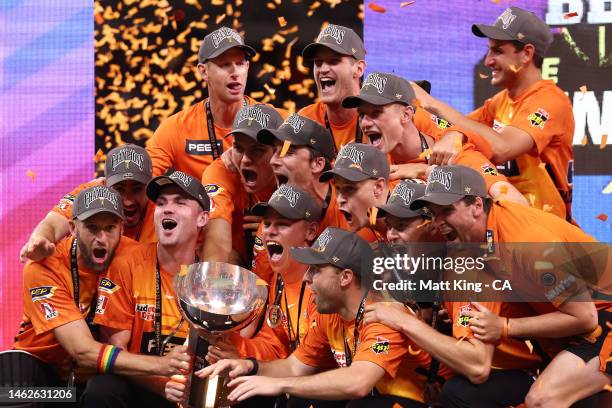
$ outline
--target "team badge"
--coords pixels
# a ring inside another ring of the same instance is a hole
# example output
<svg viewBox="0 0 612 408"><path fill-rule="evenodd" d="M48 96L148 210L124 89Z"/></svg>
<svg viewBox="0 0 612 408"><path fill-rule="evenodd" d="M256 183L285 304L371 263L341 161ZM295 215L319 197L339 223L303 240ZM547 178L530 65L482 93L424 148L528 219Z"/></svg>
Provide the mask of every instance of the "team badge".
<svg viewBox="0 0 612 408"><path fill-rule="evenodd" d="M266 314L266 321L269 327L274 328L278 327L282 323L283 314L280 305L272 305L267 308Z"/></svg>
<svg viewBox="0 0 612 408"><path fill-rule="evenodd" d="M432 114L431 117L432 122L434 122L439 129L443 130L448 128L452 126L452 124L446 120L437 116L437 115Z"/></svg>
<svg viewBox="0 0 612 408"><path fill-rule="evenodd" d="M258 251L262 251L265 249L263 240L258 236L255 236L254 241L254 249Z"/></svg>
<svg viewBox="0 0 612 408"><path fill-rule="evenodd" d="M208 197L213 197L225 190L220 186L216 184L208 184L204 186L206 193L210 196Z"/></svg>
<svg viewBox="0 0 612 408"><path fill-rule="evenodd" d="M537 111L532 113L528 116L528 120L529 120L531 125L535 127L540 127L538 128L543 129L547 120L549 119L549 115L547 111L541 108L540 107Z"/></svg>
<svg viewBox="0 0 612 408"><path fill-rule="evenodd" d="M48 303L41 302L40 305L41 309L45 316L45 320L50 320L56 318L59 314L55 308L52 304Z"/></svg>
<svg viewBox="0 0 612 408"><path fill-rule="evenodd" d="M99 295L96 306L95 313L101 315L105 313L105 311L108 301L108 297L107 297L103 295Z"/></svg>
<svg viewBox="0 0 612 408"><path fill-rule="evenodd" d="M111 294L120 289L120 286L115 283L111 280L107 278L104 278L100 281L99 286L99 291L105 292Z"/></svg>
<svg viewBox="0 0 612 408"><path fill-rule="evenodd" d="M388 354L390 348L390 344L389 340L383 337L377 336L376 340L377 341L370 346L371 350L376 354Z"/></svg>
<svg viewBox="0 0 612 408"><path fill-rule="evenodd" d="M37 301L50 298L53 297L54 293L57 288L56 286L38 286L40 287L35 287L30 289L30 293L32 300L33 301Z"/></svg>
<svg viewBox="0 0 612 408"><path fill-rule="evenodd" d="M497 176L498 174L497 169L489 163L486 163L481 167L483 174L487 174L493 176Z"/></svg>
<svg viewBox="0 0 612 408"><path fill-rule="evenodd" d="M468 305L464 305L466 306L461 306L459 313L459 316L457 321L457 325L461 326L466 327L469 325L470 317L467 313L471 312L471 307Z"/></svg>

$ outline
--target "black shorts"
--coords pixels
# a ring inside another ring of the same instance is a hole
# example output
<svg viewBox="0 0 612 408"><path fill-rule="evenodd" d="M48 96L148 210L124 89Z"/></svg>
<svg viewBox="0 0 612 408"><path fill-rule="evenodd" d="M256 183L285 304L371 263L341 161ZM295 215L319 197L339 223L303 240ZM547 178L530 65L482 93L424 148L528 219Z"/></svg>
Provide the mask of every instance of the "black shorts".
<svg viewBox="0 0 612 408"><path fill-rule="evenodd" d="M612 323L612 312L606 310L602 310L598 312L598 327L595 332L588 336L583 336L571 341L571 343L565 350L581 358L585 363L596 357L600 358L600 371L608 374L612 374L612 362L608 360L612 351L612 335L609 324Z"/></svg>

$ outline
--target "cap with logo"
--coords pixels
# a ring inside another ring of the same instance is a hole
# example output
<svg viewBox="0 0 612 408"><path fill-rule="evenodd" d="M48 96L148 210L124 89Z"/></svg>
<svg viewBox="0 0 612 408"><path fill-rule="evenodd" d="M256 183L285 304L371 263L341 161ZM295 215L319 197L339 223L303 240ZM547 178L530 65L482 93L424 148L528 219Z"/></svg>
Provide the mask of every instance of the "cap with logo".
<svg viewBox="0 0 612 408"><path fill-rule="evenodd" d="M105 171L106 185L110 187L124 180L133 180L146 185L152 178L152 162L146 150L139 146L132 144L127 144L113 149L107 155L107 159L105 165Z"/></svg>
<svg viewBox="0 0 612 408"><path fill-rule="evenodd" d="M366 78L362 85L359 95L346 97L342 103L343 107L348 108L356 108L363 102L369 103L378 106L393 103L398 103L406 105L412 105L414 99L416 99L414 91L407 80L394 74L378 72L372 72Z"/></svg>
<svg viewBox="0 0 612 408"><path fill-rule="evenodd" d="M277 110L267 105L261 104L247 105L240 109L236 115L231 131L227 134L244 134L256 140L258 132L263 129L276 129L282 124L283 120Z"/></svg>
<svg viewBox="0 0 612 408"><path fill-rule="evenodd" d="M285 121L276 129L263 129L258 132L257 138L260 143L272 145L275 140L286 141L296 146L308 146L318 151L331 161L334 157L334 144L332 136L329 130L312 120L297 114L293 114L285 119Z"/></svg>
<svg viewBox="0 0 612 408"><path fill-rule="evenodd" d="M291 248L291 254L296 261L304 264L313 265L330 264L343 269L349 269L363 277L371 267L374 256L374 252L368 243L356 233L333 227L327 227L319 236L311 247L299 248Z"/></svg>
<svg viewBox="0 0 612 408"><path fill-rule="evenodd" d="M533 13L518 7L509 7L499 16L493 25L477 24L472 24L472 31L476 36L499 40L518 41L525 44L534 44L536 54L541 56L545 55L553 41L553 37L547 24L539 18Z"/></svg>
<svg viewBox="0 0 612 408"><path fill-rule="evenodd" d="M198 202L205 211L210 211L210 200L202 183L190 175L180 171L171 168L166 171L166 173L151 180L147 186L146 192L149 199L155 202L161 193L164 187L171 185L175 185L185 192L189 196Z"/></svg>
<svg viewBox="0 0 612 408"><path fill-rule="evenodd" d="M238 32L230 28L224 26L219 28L205 36L204 40L201 42L198 54L198 59L199 63L203 63L210 59L215 58L231 48L238 47L245 51L248 57L252 57L257 54L253 48L245 44L243 39Z"/></svg>
<svg viewBox="0 0 612 408"><path fill-rule="evenodd" d="M107 213L115 215L124 220L124 214L121 196L113 189L106 186L98 185L99 186L90 187L83 190L78 194L75 200L73 210L73 219L84 221L96 214L103 213Z"/></svg>
<svg viewBox="0 0 612 408"><path fill-rule="evenodd" d="M487 190L484 178L476 170L464 166L455 165L451 166L438 166L433 169L428 177L425 195L419 199L412 202L410 208L415 211L425 206L429 203L440 205L449 205L461 199L466 196L478 196L483 198L487 196Z"/></svg>
<svg viewBox="0 0 612 408"><path fill-rule="evenodd" d="M424 215L426 215L421 212L410 210L410 204L414 201L420 198L425 194L426 184L425 182L418 180L407 179L405 180L401 180L390 195L386 204L378 207L380 210L377 216L382 216L389 214L402 219L417 217Z"/></svg>
<svg viewBox="0 0 612 408"><path fill-rule="evenodd" d="M302 50L302 56L306 59L313 59L316 52L320 47L325 47L342 55L346 55L351 56L358 60L364 60L366 52L362 39L351 29L340 25L329 24L320 32L315 42L309 44Z"/></svg>
<svg viewBox="0 0 612 408"><path fill-rule="evenodd" d="M383 178L388 179L390 170L386 155L381 151L372 145L356 143L350 143L342 147L336 158L333 169L322 173L319 179L322 182L328 181L335 175L340 176L350 181L356 182L371 178Z"/></svg>
<svg viewBox="0 0 612 408"><path fill-rule="evenodd" d="M321 206L317 204L311 195L307 192L297 187L287 184L283 184L273 193L268 202L262 202L255 205L252 209L253 214L259 216L265 216L269 208L275 209L282 217L294 220L319 221L321 218L322 210Z"/></svg>

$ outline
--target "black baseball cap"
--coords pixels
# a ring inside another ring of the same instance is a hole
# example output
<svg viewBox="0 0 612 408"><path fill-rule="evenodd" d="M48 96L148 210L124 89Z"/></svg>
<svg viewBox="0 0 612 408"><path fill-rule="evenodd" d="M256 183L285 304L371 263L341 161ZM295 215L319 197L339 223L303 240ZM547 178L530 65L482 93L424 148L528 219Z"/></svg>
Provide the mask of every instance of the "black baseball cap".
<svg viewBox="0 0 612 408"><path fill-rule="evenodd" d="M415 94L408 80L390 73L376 72L371 72L366 78L362 85L359 95L345 97L341 105L346 108L357 108L363 101L378 106L393 103L398 103L412 106L413 102L416 98Z"/></svg>
<svg viewBox="0 0 612 408"><path fill-rule="evenodd" d="M493 25L477 24L472 24L472 31L476 36L499 40L518 41L524 44L533 44L538 55L544 56L552 43L553 38L548 25L533 13L518 7L509 7L499 16Z"/></svg>
<svg viewBox="0 0 612 408"><path fill-rule="evenodd" d="M238 47L242 49L247 55L250 58L257 54L253 48L245 44L243 39L238 32L230 28L223 26L205 36L204 40L201 42L198 54L198 59L199 63L203 63L210 59L215 58L231 48Z"/></svg>
<svg viewBox="0 0 612 408"><path fill-rule="evenodd" d="M368 268L371 268L374 256L374 252L368 243L356 233L333 227L327 227L319 236L311 247L291 248L291 255L297 261L304 264L313 265L329 264L344 269L349 269L362 277L368 272Z"/></svg>
<svg viewBox="0 0 612 408"><path fill-rule="evenodd" d="M415 211L424 207L429 203L440 205L449 205L467 196L477 196L483 198L487 196L487 190L485 181L481 174L472 168L456 165L450 166L438 166L433 169L428 177L425 195L419 199L412 202L410 208Z"/></svg>
<svg viewBox="0 0 612 408"><path fill-rule="evenodd" d="M152 162L150 157L145 149L139 146L132 144L126 144L112 149L107 155L105 166L105 171L106 185L110 187L124 180L133 180L146 185L152 178Z"/></svg>
<svg viewBox="0 0 612 408"><path fill-rule="evenodd" d="M227 134L244 134L257 141L257 134L262 129L276 129L282 124L283 120L277 110L265 104L257 104L245 106L238 111L233 124L232 131Z"/></svg>
<svg viewBox="0 0 612 408"><path fill-rule="evenodd" d="M283 217L294 220L321 221L322 208L309 193L295 186L287 184L283 184L273 193L268 202L262 202L255 205L252 209L252 213L257 216L265 216L269 208L276 210Z"/></svg>
<svg viewBox="0 0 612 408"><path fill-rule="evenodd" d="M147 196L151 201L155 202L161 193L164 187L171 185L176 185L189 196L198 202L205 211L210 211L210 200L202 183L190 175L180 171L171 168L166 171L166 173L151 180L148 184L146 190Z"/></svg>
<svg viewBox="0 0 612 408"><path fill-rule="evenodd" d="M293 114L286 119L277 129L263 129L258 132L257 139L261 144L273 145L275 140L287 141L296 146L308 146L319 152L331 161L334 157L334 142L330 131L315 121L297 114Z"/></svg>
<svg viewBox="0 0 612 408"><path fill-rule="evenodd" d="M350 143L342 147L336 158L333 169L322 173L319 179L322 183L331 179L335 175L340 176L350 181L356 182L371 178L377 179L381 177L388 180L390 169L386 155L380 150L370 144Z"/></svg>
<svg viewBox="0 0 612 408"><path fill-rule="evenodd" d="M425 214L410 209L410 204L414 201L420 198L425 194L426 185L427 184L419 180L405 179L407 180L401 180L396 186L390 195L385 205L378 206L379 209L378 216L384 216L388 214L401 218L411 218L421 216Z"/></svg>
<svg viewBox="0 0 612 408"><path fill-rule="evenodd" d="M315 42L309 44L302 50L302 56L306 59L313 59L318 48L323 47L329 48L333 51L343 55L351 56L358 60L364 60L366 52L362 39L352 29L339 25L329 24L320 32Z"/></svg>
<svg viewBox="0 0 612 408"><path fill-rule="evenodd" d="M73 212L73 219L84 221L93 216L100 213L107 213L115 215L120 218L124 219L122 200L118 192L113 189L106 186L99 185L83 189L77 196L74 203Z"/></svg>

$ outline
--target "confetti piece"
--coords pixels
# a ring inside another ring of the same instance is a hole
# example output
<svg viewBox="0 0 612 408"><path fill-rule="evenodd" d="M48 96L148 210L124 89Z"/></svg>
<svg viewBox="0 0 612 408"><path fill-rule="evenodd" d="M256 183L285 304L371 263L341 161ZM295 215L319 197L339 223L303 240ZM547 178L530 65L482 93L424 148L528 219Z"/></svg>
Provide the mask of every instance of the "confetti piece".
<svg viewBox="0 0 612 408"><path fill-rule="evenodd" d="M467 336L463 336L456 342L456 346L457 345L463 341L466 337Z"/></svg>
<svg viewBox="0 0 612 408"><path fill-rule="evenodd" d="M278 16L278 20L277 18L280 27L284 27L288 24L287 23L286 19L282 16L280 16L279 18Z"/></svg>
<svg viewBox="0 0 612 408"><path fill-rule="evenodd" d="M612 385L608 384L604 385L603 389L608 391L611 392L612 392Z"/></svg>
<svg viewBox="0 0 612 408"><path fill-rule="evenodd" d="M510 63L509 68L515 73L516 73L520 71L521 67L518 67L518 69L515 65L511 64Z"/></svg>
<svg viewBox="0 0 612 408"><path fill-rule="evenodd" d="M525 196L528 200L529 202L531 207L533 207L535 203L535 199L536 199L535 195L530 193L525 194Z"/></svg>
<svg viewBox="0 0 612 408"><path fill-rule="evenodd" d="M608 217L608 215L601 213L603 214L599 214L596 218L603 222L607 221Z"/></svg>
<svg viewBox="0 0 612 408"><path fill-rule="evenodd" d="M551 212L553 208L553 206L552 205L544 204L542 208L543 211L547 212Z"/></svg>
<svg viewBox="0 0 612 408"><path fill-rule="evenodd" d="M222 14L218 16L217 17L215 21L216 24L220 24L226 17L226 13Z"/></svg>
<svg viewBox="0 0 612 408"><path fill-rule="evenodd" d="M400 8L403 8L415 3L415 1L406 1L408 2L404 2L400 3Z"/></svg>
<svg viewBox="0 0 612 408"><path fill-rule="evenodd" d="M100 161L103 157L104 155L104 151L103 153L102 149L98 149L94 157L94 163L96 163Z"/></svg>
<svg viewBox="0 0 612 408"><path fill-rule="evenodd" d="M503 196L504 195L508 193L508 186L504 185L503 184L500 188L500 192Z"/></svg>
<svg viewBox="0 0 612 408"><path fill-rule="evenodd" d="M276 91L275 89L270 87L268 84L264 84L264 87L269 94L274 95Z"/></svg>
<svg viewBox="0 0 612 408"><path fill-rule="evenodd" d="M417 229L422 227L432 222L430 221L432 220L426 219L424 222L417 226Z"/></svg>
<svg viewBox="0 0 612 408"><path fill-rule="evenodd" d="M31 180L33 183L36 179L37 175L34 171L29 169L29 170L26 171L26 176L31 179Z"/></svg>
<svg viewBox="0 0 612 408"><path fill-rule="evenodd" d="M489 78L489 75L481 73L479 73L479 77L483 79L485 79Z"/></svg>
<svg viewBox="0 0 612 408"><path fill-rule="evenodd" d="M383 7L375 3L370 2L369 4L368 2L368 8L375 12L381 13L385 13L386 11L387 10Z"/></svg>
<svg viewBox="0 0 612 408"><path fill-rule="evenodd" d="M250 95L253 99L258 99L256 100L263 98L265 94L261 91L254 91L256 92L251 92Z"/></svg>
<svg viewBox="0 0 612 408"><path fill-rule="evenodd" d="M378 210L378 208L376 207L372 207L368 210L369 214L369 221L371 226L372 226L376 225Z"/></svg>
<svg viewBox="0 0 612 408"><path fill-rule="evenodd" d="M291 146L291 142L287 140L285 140L279 156L281 158L285 156Z"/></svg>
<svg viewBox="0 0 612 408"><path fill-rule="evenodd" d="M520 41L521 40L526 37L525 36L525 35L519 32L518 34L517 32L517 37Z"/></svg>
<svg viewBox="0 0 612 408"><path fill-rule="evenodd" d="M581 141L581 145L586 146L588 142L588 138L586 134L585 134L582 139Z"/></svg>
<svg viewBox="0 0 612 408"><path fill-rule="evenodd" d="M607 134L603 134L602 137L600 144L600 149L602 150L607 146L607 142L608 136Z"/></svg>
<svg viewBox="0 0 612 408"><path fill-rule="evenodd" d="M612 322L611 324L608 320L606 323L606 324L609 329L612 329Z"/></svg>
<svg viewBox="0 0 612 408"><path fill-rule="evenodd" d="M565 14L564 14L563 18L565 19L569 19L573 17L575 17L579 15L577 12L570 12Z"/></svg>
<svg viewBox="0 0 612 408"><path fill-rule="evenodd" d="M411 345L409 345L408 348L408 350L411 355L415 355L415 356L421 353L422 350L421 349L417 349L416 351L413 350Z"/></svg>
<svg viewBox="0 0 612 408"><path fill-rule="evenodd" d="M426 150L419 154L418 158L421 159L427 158L428 159L432 152L432 149L430 148Z"/></svg>
<svg viewBox="0 0 612 408"><path fill-rule="evenodd" d="M606 187L605 186L601 193L604 194L612 194L612 181L610 181Z"/></svg>
<svg viewBox="0 0 612 408"><path fill-rule="evenodd" d="M526 344L529 350L530 354L533 354L533 346L531 342L529 341L531 340L525 340L525 344Z"/></svg>
<svg viewBox="0 0 612 408"><path fill-rule="evenodd" d="M393 408L403 408L403 406L396 402L392 407Z"/></svg>
<svg viewBox="0 0 612 408"><path fill-rule="evenodd" d="M580 92L583 94L585 94L587 91L588 90L586 85L583 85L579 87Z"/></svg>

